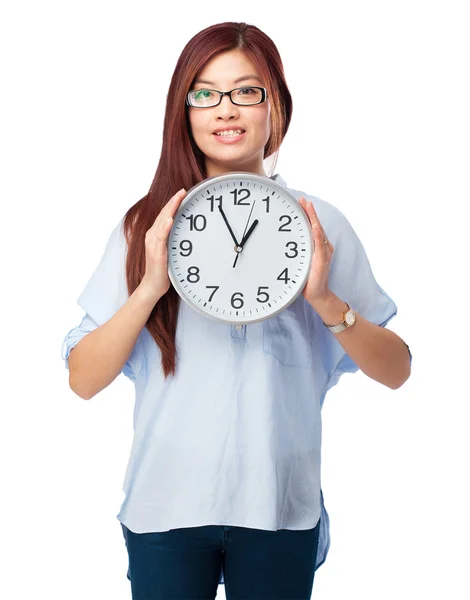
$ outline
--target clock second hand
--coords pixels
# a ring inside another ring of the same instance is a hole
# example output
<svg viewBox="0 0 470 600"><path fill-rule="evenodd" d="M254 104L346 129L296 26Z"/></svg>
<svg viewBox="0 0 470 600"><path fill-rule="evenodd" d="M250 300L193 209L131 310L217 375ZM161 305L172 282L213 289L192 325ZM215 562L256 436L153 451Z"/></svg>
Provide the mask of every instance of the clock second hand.
<svg viewBox="0 0 470 600"><path fill-rule="evenodd" d="M248 219L246 224L244 233L242 237L242 240L246 239L245 238L245 236L248 226L254 207L255 203L256 203L256 199L255 199L252 205ZM233 266L234 269L238 260L239 255L241 251L237 251L237 253ZM241 246L243 245L241 244L240 244Z"/></svg>

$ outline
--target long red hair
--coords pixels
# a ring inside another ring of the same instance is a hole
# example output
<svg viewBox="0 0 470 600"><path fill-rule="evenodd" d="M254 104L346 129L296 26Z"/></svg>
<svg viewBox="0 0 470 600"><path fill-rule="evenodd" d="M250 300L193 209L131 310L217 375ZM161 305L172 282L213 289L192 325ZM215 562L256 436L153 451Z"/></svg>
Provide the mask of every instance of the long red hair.
<svg viewBox="0 0 470 600"><path fill-rule="evenodd" d="M148 193L128 210L124 217L124 231L128 246L126 266L126 277L129 296L138 287L145 273L145 235L169 199L183 187L187 190L206 178L204 155L196 145L191 133L187 106L185 102L186 94L192 87L193 82L209 60L223 52L238 49L255 65L263 76L271 106L271 134L264 149L264 160L275 153L273 170L277 161L279 148L287 132L292 114L292 99L286 83L281 58L273 41L257 27L245 23L223 22L206 28L195 35L185 46L177 62L169 88L165 113L161 154L157 169ZM177 356L175 338L180 297L170 283L169 291L156 303L145 326L161 350L161 363L165 378L170 374L175 374Z"/></svg>

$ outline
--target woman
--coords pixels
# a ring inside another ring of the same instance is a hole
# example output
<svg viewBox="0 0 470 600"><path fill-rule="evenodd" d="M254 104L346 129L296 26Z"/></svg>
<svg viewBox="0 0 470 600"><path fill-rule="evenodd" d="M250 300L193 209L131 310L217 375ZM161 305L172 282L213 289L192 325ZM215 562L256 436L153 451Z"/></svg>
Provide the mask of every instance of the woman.
<svg viewBox="0 0 470 600"><path fill-rule="evenodd" d="M168 278L166 242L174 216L188 189L205 178L235 171L251 172L267 178L262 161L278 152L291 120L292 102L276 46L260 29L244 23L221 23L201 31L188 42L177 63L168 92L161 158L148 194L128 210L111 235L101 261L77 301L86 312L81 325L67 334L65 362L70 371L70 386L80 397L90 400L122 372L135 383L134 438L123 487L126 497L118 515L129 556L129 574L133 598L215 598L219 582L225 584L227 598L311 598L315 570L325 561L329 546L329 521L320 484L321 410L325 395L343 373L361 370L374 379L395 390L410 376L410 354L402 339L384 327L398 309L376 282L362 244L343 213L325 201L288 187L309 216L316 245L307 284L298 299L280 314L255 324L233 326L209 320L180 301ZM350 307L355 311L355 322L336 334L328 326L342 324ZM277 174L271 177L286 188L286 182Z"/></svg>

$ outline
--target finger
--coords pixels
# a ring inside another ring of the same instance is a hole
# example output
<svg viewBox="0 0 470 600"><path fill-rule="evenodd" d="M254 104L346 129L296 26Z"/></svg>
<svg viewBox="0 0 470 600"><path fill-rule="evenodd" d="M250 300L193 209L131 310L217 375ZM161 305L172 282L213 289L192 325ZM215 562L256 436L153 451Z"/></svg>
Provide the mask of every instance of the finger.
<svg viewBox="0 0 470 600"><path fill-rule="evenodd" d="M314 238L315 246L315 252L317 252L317 249L322 252L325 250L326 244L323 243L323 240L327 238L318 220L315 220L311 208L308 208L309 218L311 218L312 226L312 230Z"/></svg>
<svg viewBox="0 0 470 600"><path fill-rule="evenodd" d="M181 202L186 194L186 190L183 188L177 192L168 202L164 208L164 214L162 215L165 221L166 221L169 216L174 216Z"/></svg>
<svg viewBox="0 0 470 600"><path fill-rule="evenodd" d="M163 254L166 250L166 244L168 236L173 224L173 218L170 216L159 228L156 235L157 245L157 249Z"/></svg>
<svg viewBox="0 0 470 600"><path fill-rule="evenodd" d="M319 222L317 215L312 202L310 201L307 202L307 207L310 215L312 215L314 223L315 222Z"/></svg>
<svg viewBox="0 0 470 600"><path fill-rule="evenodd" d="M308 215L312 228L313 229L318 222L318 220L313 210L313 206L311 202L306 200L306 204L305 209Z"/></svg>
<svg viewBox="0 0 470 600"><path fill-rule="evenodd" d="M166 205L171 207L173 204L177 204L186 194L186 192L185 188L183 188L177 192L169 201Z"/></svg>
<svg viewBox="0 0 470 600"><path fill-rule="evenodd" d="M166 222L168 218L174 216L181 202L185 196L187 192L183 187L172 197L170 199L163 208L155 220L152 227L158 227L161 221Z"/></svg>
<svg viewBox="0 0 470 600"><path fill-rule="evenodd" d="M309 216L311 220L314 225L316 224L325 239L327 238L326 234L319 220L312 202L308 202L307 204Z"/></svg>
<svg viewBox="0 0 470 600"><path fill-rule="evenodd" d="M299 199L299 202L304 211L306 212L309 219L310 224L312 227L312 223L308 209L308 203L302 195Z"/></svg>
<svg viewBox="0 0 470 600"><path fill-rule="evenodd" d="M154 222L154 223L147 233L146 238L149 242L156 250L157 254L163 255L167 252L166 248L167 240L173 224L174 216L181 202L186 194L186 190L183 188L169 200Z"/></svg>

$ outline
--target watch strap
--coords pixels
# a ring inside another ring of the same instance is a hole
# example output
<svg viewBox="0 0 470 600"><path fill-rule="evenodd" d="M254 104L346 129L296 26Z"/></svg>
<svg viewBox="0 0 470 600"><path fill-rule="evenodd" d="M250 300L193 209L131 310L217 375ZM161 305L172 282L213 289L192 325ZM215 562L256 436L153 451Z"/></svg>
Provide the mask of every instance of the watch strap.
<svg viewBox="0 0 470 600"><path fill-rule="evenodd" d="M346 306L348 307L346 311L343 314L343 319L339 324L335 325L329 325L324 323L325 327L331 332L337 334L335 333L339 333L350 326L346 323L345 317L346 313L350 310L350 306L345 302Z"/></svg>

